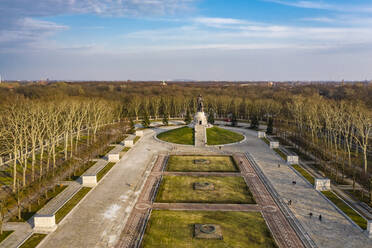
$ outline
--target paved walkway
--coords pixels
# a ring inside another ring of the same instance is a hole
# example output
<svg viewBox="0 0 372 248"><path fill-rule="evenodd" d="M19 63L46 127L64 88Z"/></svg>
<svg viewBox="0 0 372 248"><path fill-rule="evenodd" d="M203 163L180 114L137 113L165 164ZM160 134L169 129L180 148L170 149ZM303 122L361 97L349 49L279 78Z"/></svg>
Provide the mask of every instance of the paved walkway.
<svg viewBox="0 0 372 248"><path fill-rule="evenodd" d="M93 248L113 247L116 243L120 234L124 228L128 214L131 212L134 203L139 194L143 182L146 178L146 172L154 159L155 154L168 150L172 147L165 144L160 146L153 138L154 131L150 130L146 130L144 136L123 157L108 173L106 177L94 188L74 211L60 223L57 230L49 235L45 241L41 246L43 248L72 248L84 248L88 247Z"/></svg>
<svg viewBox="0 0 372 248"><path fill-rule="evenodd" d="M206 127L201 125L195 125L195 133L194 137L195 141L195 147L201 148L199 147L205 147L206 143Z"/></svg>

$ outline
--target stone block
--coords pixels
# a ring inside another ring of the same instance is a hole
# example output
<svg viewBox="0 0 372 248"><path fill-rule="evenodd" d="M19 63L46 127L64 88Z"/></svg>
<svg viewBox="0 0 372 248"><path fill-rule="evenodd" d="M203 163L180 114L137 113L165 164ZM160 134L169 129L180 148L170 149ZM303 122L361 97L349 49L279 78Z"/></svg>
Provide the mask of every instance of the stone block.
<svg viewBox="0 0 372 248"><path fill-rule="evenodd" d="M57 226L55 220L55 215L37 215L37 213L34 217L34 230L37 232L52 232L56 230L57 228Z"/></svg>
<svg viewBox="0 0 372 248"><path fill-rule="evenodd" d="M319 191L326 191L331 190L331 183L330 179L326 178L315 178L314 188Z"/></svg>
<svg viewBox="0 0 372 248"><path fill-rule="evenodd" d="M124 143L125 147L133 147L134 145L134 144L133 140L125 140Z"/></svg>
<svg viewBox="0 0 372 248"><path fill-rule="evenodd" d="M277 141L270 141L270 145L269 143L271 149L278 148L279 148L279 142Z"/></svg>
<svg viewBox="0 0 372 248"><path fill-rule="evenodd" d="M93 187L97 185L97 179L96 175L82 175L82 183L83 187Z"/></svg>
<svg viewBox="0 0 372 248"><path fill-rule="evenodd" d="M298 164L299 162L299 157L296 155L287 155L287 163L292 164Z"/></svg>
<svg viewBox="0 0 372 248"><path fill-rule="evenodd" d="M369 238L372 239L372 220L367 220L367 228L366 233Z"/></svg>
<svg viewBox="0 0 372 248"><path fill-rule="evenodd" d="M111 162L118 162L120 160L120 156L119 153L111 153L113 154L108 154L108 161Z"/></svg>
<svg viewBox="0 0 372 248"><path fill-rule="evenodd" d="M141 130L137 130L135 133L136 136L142 137L144 134L145 133Z"/></svg>
<svg viewBox="0 0 372 248"><path fill-rule="evenodd" d="M258 138L265 138L266 136L266 132L262 131L258 131L257 136L258 134Z"/></svg>

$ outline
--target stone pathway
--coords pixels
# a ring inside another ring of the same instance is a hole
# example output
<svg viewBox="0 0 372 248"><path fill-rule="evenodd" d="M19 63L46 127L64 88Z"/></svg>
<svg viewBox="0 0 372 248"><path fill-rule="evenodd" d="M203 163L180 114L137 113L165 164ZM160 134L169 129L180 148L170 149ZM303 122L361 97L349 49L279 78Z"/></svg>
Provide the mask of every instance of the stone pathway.
<svg viewBox="0 0 372 248"><path fill-rule="evenodd" d="M201 125L195 125L195 129L194 127L195 133L194 137L195 141L195 147L205 147L206 143L206 127Z"/></svg>

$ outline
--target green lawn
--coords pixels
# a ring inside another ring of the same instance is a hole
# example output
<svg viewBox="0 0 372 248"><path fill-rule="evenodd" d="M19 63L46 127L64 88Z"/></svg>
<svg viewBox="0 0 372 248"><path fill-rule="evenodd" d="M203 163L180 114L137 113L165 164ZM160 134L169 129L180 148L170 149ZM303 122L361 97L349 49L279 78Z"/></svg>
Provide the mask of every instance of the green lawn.
<svg viewBox="0 0 372 248"><path fill-rule="evenodd" d="M307 171L297 164L292 164L294 165L291 165L294 169L298 171L303 177L313 185L314 185L315 181L314 177L310 175Z"/></svg>
<svg viewBox="0 0 372 248"><path fill-rule="evenodd" d="M97 177L97 182L99 182L103 177L116 163L111 162L107 164L102 170L98 172Z"/></svg>
<svg viewBox="0 0 372 248"><path fill-rule="evenodd" d="M55 215L55 219L57 224L75 207L78 203L91 189L92 188L84 187L78 191L68 202L64 204L64 206L57 211Z"/></svg>
<svg viewBox="0 0 372 248"><path fill-rule="evenodd" d="M233 143L241 141L244 139L244 136L238 133L225 129L217 127L207 128L207 144L210 145L217 145Z"/></svg>
<svg viewBox="0 0 372 248"><path fill-rule="evenodd" d="M190 176L164 176L158 191L158 193L155 201L165 203L216 203L225 204L229 203L234 204L254 204L255 201L251 192L242 177L217 177L208 176L204 177ZM194 190L193 185L197 182L208 182L213 184L215 188L214 190Z"/></svg>
<svg viewBox="0 0 372 248"><path fill-rule="evenodd" d="M153 210L145 232L141 246L143 248L152 248L156 247L167 248L225 248L229 247L239 248L271 248L278 247L275 242L260 212L221 212L199 211L169 211ZM194 224L219 224L222 230L223 240L216 240L196 239L193 237L194 233Z"/></svg>
<svg viewBox="0 0 372 248"><path fill-rule="evenodd" d="M170 156L167 165L167 171L180 172L237 172L238 170L236 164L231 156ZM210 164L199 164L194 162L194 160L199 160L202 159L209 160Z"/></svg>
<svg viewBox="0 0 372 248"><path fill-rule="evenodd" d="M46 234L42 234L34 233L26 241L26 242L21 245L20 248L34 248L47 236Z"/></svg>
<svg viewBox="0 0 372 248"><path fill-rule="evenodd" d="M322 191L323 194L330 200L341 210L348 216L358 225L363 229L367 229L367 221L362 217L355 211L351 208L343 201L336 195L333 192L329 191Z"/></svg>
<svg viewBox="0 0 372 248"><path fill-rule="evenodd" d="M21 219L19 219L15 216L13 216L10 220L10 221L15 222L22 222L26 221L31 218L34 214L47 204L47 203L64 190L68 186L63 186L57 185L54 190L48 190L47 196L44 194L41 198L39 202L41 204L37 204L37 202L31 204L31 210L30 212L28 207L23 209L22 210L21 215Z"/></svg>
<svg viewBox="0 0 372 248"><path fill-rule="evenodd" d="M280 155L281 158L286 161L287 160L287 156L278 148L276 148L272 149L279 155Z"/></svg>
<svg viewBox="0 0 372 248"><path fill-rule="evenodd" d="M14 232L12 231L3 231L3 232L0 236L0 243L4 240L12 233Z"/></svg>
<svg viewBox="0 0 372 248"><path fill-rule="evenodd" d="M161 140L168 142L179 144L194 145L194 130L193 128L185 127L181 127L183 128L174 129L166 132L160 133L157 137Z"/></svg>

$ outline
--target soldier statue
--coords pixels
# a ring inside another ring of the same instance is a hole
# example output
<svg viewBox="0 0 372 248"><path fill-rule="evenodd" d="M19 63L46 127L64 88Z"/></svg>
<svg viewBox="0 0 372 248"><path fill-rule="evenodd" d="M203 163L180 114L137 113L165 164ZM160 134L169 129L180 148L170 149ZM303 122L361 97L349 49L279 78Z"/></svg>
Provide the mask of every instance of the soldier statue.
<svg viewBox="0 0 372 248"><path fill-rule="evenodd" d="M203 99L201 95L202 94L200 94L197 99L197 103L198 107L197 108L197 112L204 112Z"/></svg>

